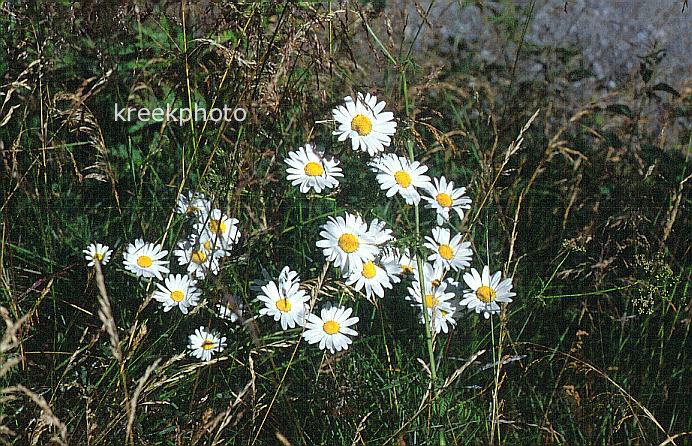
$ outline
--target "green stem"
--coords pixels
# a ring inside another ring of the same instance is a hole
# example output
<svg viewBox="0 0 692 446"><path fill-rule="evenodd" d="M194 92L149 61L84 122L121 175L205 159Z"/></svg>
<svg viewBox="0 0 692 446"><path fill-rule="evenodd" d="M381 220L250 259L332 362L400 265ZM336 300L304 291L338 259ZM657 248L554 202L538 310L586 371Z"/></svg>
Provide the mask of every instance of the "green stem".
<svg viewBox="0 0 692 446"><path fill-rule="evenodd" d="M422 309L424 320L426 342L429 358L431 378L431 397L434 398L436 393L437 377L437 369L434 351L434 346L431 323L426 306L426 298L423 265L420 249L420 220L419 205L415 203L415 218L416 236L414 242L414 250L416 257ZM443 429L439 430L439 445L446 446L446 440ZM409 157L412 162L414 160L413 145L411 141L407 141ZM434 414L439 414L439 406L434 400L432 405ZM404 77L404 86L406 84Z"/></svg>

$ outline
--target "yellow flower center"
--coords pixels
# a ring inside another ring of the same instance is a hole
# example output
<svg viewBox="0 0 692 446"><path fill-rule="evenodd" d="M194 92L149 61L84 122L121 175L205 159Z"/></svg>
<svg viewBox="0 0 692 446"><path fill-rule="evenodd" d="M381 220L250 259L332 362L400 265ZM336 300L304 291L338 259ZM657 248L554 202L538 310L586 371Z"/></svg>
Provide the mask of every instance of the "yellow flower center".
<svg viewBox="0 0 692 446"><path fill-rule="evenodd" d="M137 261L137 265L141 268L148 268L152 266L152 259L145 255L143 255L138 257Z"/></svg>
<svg viewBox="0 0 692 446"><path fill-rule="evenodd" d="M375 277L376 273L376 269L374 264L372 261L368 261L368 262L364 264L362 273L363 274L361 275L367 279L371 279Z"/></svg>
<svg viewBox="0 0 692 446"><path fill-rule="evenodd" d="M214 348L214 344L213 340L205 339L202 344L202 348L205 350L210 350Z"/></svg>
<svg viewBox="0 0 692 446"><path fill-rule="evenodd" d="M219 220L211 220L209 223L209 228L211 232L218 235L220 234L224 234L226 231L226 226L224 222L222 220L218 219Z"/></svg>
<svg viewBox="0 0 692 446"><path fill-rule="evenodd" d="M209 240L205 242L203 246L204 246L204 249L208 251L211 250L212 244L211 240Z"/></svg>
<svg viewBox="0 0 692 446"><path fill-rule="evenodd" d="M401 264L401 269L403 273L413 273L413 268L409 265L404 265L406 264L402 265Z"/></svg>
<svg viewBox="0 0 692 446"><path fill-rule="evenodd" d="M94 258L100 262L103 260L104 256L103 254L99 253L95 253L94 256Z"/></svg>
<svg viewBox="0 0 692 446"><path fill-rule="evenodd" d="M191 261L194 263L199 265L204 263L206 260L206 255L203 251L199 250L201 251L193 251L191 255Z"/></svg>
<svg viewBox="0 0 692 446"><path fill-rule="evenodd" d="M338 323L335 321L332 320L328 321L323 324L323 331L329 335L333 335L339 332L340 327Z"/></svg>
<svg viewBox="0 0 692 446"><path fill-rule="evenodd" d="M290 311L291 309L291 304L289 300L285 298L281 298L283 299L279 299L276 303L276 308L280 311L286 313Z"/></svg>
<svg viewBox="0 0 692 446"><path fill-rule="evenodd" d="M496 297L496 291L491 288L487 286L481 286L476 290L476 294L479 300L487 304L495 301Z"/></svg>
<svg viewBox="0 0 692 446"><path fill-rule="evenodd" d="M429 293L428 295L425 295L425 300L424 298L425 306L428 308L435 308L439 305L439 300Z"/></svg>
<svg viewBox="0 0 692 446"><path fill-rule="evenodd" d="M310 162L305 165L304 170L305 174L312 177L320 176L324 173L324 169L323 168L319 163L314 162Z"/></svg>
<svg viewBox="0 0 692 446"><path fill-rule="evenodd" d="M359 242L357 237L349 233L345 233L339 237L338 243L339 247L345 252L350 254L356 251L359 246Z"/></svg>
<svg viewBox="0 0 692 446"><path fill-rule="evenodd" d="M451 207L453 203L451 196L445 193L440 193L436 195L436 200L439 205L443 207Z"/></svg>
<svg viewBox="0 0 692 446"><path fill-rule="evenodd" d="M361 136L367 136L372 130L372 121L364 115L360 114L353 118L351 125L352 130L357 132Z"/></svg>
<svg viewBox="0 0 692 446"><path fill-rule="evenodd" d="M452 249L449 245L443 244L438 247L438 252L440 256L444 259L448 261L452 259L454 257L454 253Z"/></svg>
<svg viewBox="0 0 692 446"><path fill-rule="evenodd" d="M177 291L173 291L170 295L171 299L175 302L181 302L184 298L184 294L182 291L176 290Z"/></svg>
<svg viewBox="0 0 692 446"><path fill-rule="evenodd" d="M403 188L408 188L411 184L412 180L410 174L404 171L398 171L394 174L394 178L397 184Z"/></svg>

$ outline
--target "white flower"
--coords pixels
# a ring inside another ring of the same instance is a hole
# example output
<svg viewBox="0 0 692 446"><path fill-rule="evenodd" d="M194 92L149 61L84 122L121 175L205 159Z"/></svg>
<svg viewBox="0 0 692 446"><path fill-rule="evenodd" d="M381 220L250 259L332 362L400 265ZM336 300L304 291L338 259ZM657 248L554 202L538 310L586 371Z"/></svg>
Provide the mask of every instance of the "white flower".
<svg viewBox="0 0 692 446"><path fill-rule="evenodd" d="M216 312L219 318L228 320L233 323L239 319L239 312L242 316L243 307L244 307L242 302L240 302L235 310L227 305L220 303L216 305Z"/></svg>
<svg viewBox="0 0 692 446"><path fill-rule="evenodd" d="M445 280L445 277L449 270L445 265L437 263L432 264L428 262L423 262L423 276L427 287L436 287L445 281L452 281L452 279ZM418 282L420 278L418 271L417 262L412 265L413 271L413 281Z"/></svg>
<svg viewBox="0 0 692 446"><path fill-rule="evenodd" d="M371 221L369 226L367 232L368 237L372 240L372 243L378 246L383 244L394 240L391 229L386 228L386 222L376 218Z"/></svg>
<svg viewBox="0 0 692 446"><path fill-rule="evenodd" d="M180 194L177 201L176 210L177 214L192 215L197 215L201 213L208 212L211 208L211 201L205 198L204 194L191 191L188 191L187 194Z"/></svg>
<svg viewBox="0 0 692 446"><path fill-rule="evenodd" d="M322 248L323 252L328 261L333 261L335 267L341 267L344 276L354 271L365 262L373 259L379 250L368 235L367 226L359 216L347 213L342 217L329 217L329 221L323 225L319 236L324 238L316 243L317 247Z"/></svg>
<svg viewBox="0 0 692 446"><path fill-rule="evenodd" d="M191 350L190 355L195 357L204 361L209 361L213 353L219 353L225 349L226 345L226 337L221 337L215 332L206 330L205 326L201 326L195 330L195 333L189 336L188 348Z"/></svg>
<svg viewBox="0 0 692 446"><path fill-rule="evenodd" d="M394 284L399 283L401 279L400 275L405 273L400 264L401 257L397 249L386 249L381 253L378 263L386 273L391 283Z"/></svg>
<svg viewBox="0 0 692 446"><path fill-rule="evenodd" d="M393 153L383 153L374 157L367 163L370 169L373 173L377 174L383 171L384 166L388 164L397 160L398 156Z"/></svg>
<svg viewBox="0 0 692 446"><path fill-rule="evenodd" d="M415 272L417 268L417 263L415 258L411 256L410 252L408 248L401 250L397 249L393 252L394 258L396 258L400 268L401 273L407 274L411 274Z"/></svg>
<svg viewBox="0 0 692 446"><path fill-rule="evenodd" d="M373 293L382 298L384 297L384 288L392 288L391 282L386 270L379 265L376 261L369 260L363 264L348 276L346 283L352 286L358 291L365 287L367 298L371 297Z"/></svg>
<svg viewBox="0 0 692 446"><path fill-rule="evenodd" d="M298 273L295 271L291 270L289 266L285 266L280 273L278 278L279 284L279 291L285 292L291 288L292 288L294 284L299 284L300 280Z"/></svg>
<svg viewBox="0 0 692 446"><path fill-rule="evenodd" d="M168 312L172 308L177 306L182 314L188 314L188 307L196 306L199 300L200 292L196 286L196 281L190 279L188 275L168 275L164 281L165 285L156 282L158 290L154 292L152 297L163 305L164 312Z"/></svg>
<svg viewBox="0 0 692 446"><path fill-rule="evenodd" d="M441 265L447 268L451 268L457 271L465 267L470 266L470 262L472 254L470 247L470 242L461 242L462 235L457 233L450 241L450 232L447 228L437 227L432 230L433 237L426 236L427 243L424 243L426 247L435 252L428 257L428 260L435 262L436 266Z"/></svg>
<svg viewBox="0 0 692 446"><path fill-rule="evenodd" d="M296 151L288 153L288 158L283 161L290 166L286 169L288 174L287 178L294 185L300 185L300 193L306 193L312 188L316 193L320 193L324 189L337 187L339 182L335 177L343 177L342 169L338 166L339 162L335 159L331 157L325 157L323 151L316 151L314 147L310 144L305 144L305 148L301 147Z"/></svg>
<svg viewBox="0 0 692 446"><path fill-rule="evenodd" d="M427 166L422 165L417 161L411 162L405 157L389 157L383 158L379 166L380 172L376 175L377 180L380 184L381 189L386 190L386 197L393 197L397 192L402 196L408 205L418 204L420 200L420 195L416 189L421 188L426 189L431 187L430 178L423 174L428 170Z"/></svg>
<svg viewBox="0 0 692 446"><path fill-rule="evenodd" d="M186 265L187 273L198 279L203 279L207 273L218 274L219 268L219 257L226 253L223 250L213 251L205 249L205 245L213 243L210 239L203 244L196 243L191 240L182 240L177 243L178 249L174 250L174 254L178 259L178 265Z"/></svg>
<svg viewBox="0 0 692 446"><path fill-rule="evenodd" d="M91 243L83 252L85 255L85 259L89 262L87 266L94 266L96 260L98 260L103 267L110 261L111 255L113 251L106 245L99 243Z"/></svg>
<svg viewBox="0 0 692 446"><path fill-rule="evenodd" d="M333 354L335 351L346 350L352 342L348 336L355 336L359 333L349 327L358 322L359 318L355 317L349 318L352 312L351 308L337 307L328 305L321 309L320 317L314 314L308 315L304 333L303 336L309 344L314 344L319 343L319 349L327 349Z"/></svg>
<svg viewBox="0 0 692 446"><path fill-rule="evenodd" d="M451 313L443 309L433 314L432 310L428 312L429 321L433 330L437 333L443 332L448 334L450 327L452 328L456 325L455 312L454 307L450 301ZM421 324L425 324L424 314L421 311L419 315L419 320Z"/></svg>
<svg viewBox="0 0 692 446"><path fill-rule="evenodd" d="M424 299L421 296L420 282L414 281L411 287L408 288L409 294L406 299L413 300L421 311L427 311L429 320L432 328L437 332L443 331L448 332L448 323L454 324L452 316L455 310L452 305L453 293L447 291L447 283L443 282L436 286L431 283L431 281L425 280L424 295ZM425 317L421 312L421 321Z"/></svg>
<svg viewBox="0 0 692 446"><path fill-rule="evenodd" d="M437 224L442 225L450 220L450 209L455 211L461 220L464 216L463 209L470 209L471 199L465 195L465 187L455 189L453 181L447 182L445 177L443 176L438 179L434 178L434 185L429 188L427 192L430 196L425 196L421 197L428 202L425 208L435 209L437 216Z"/></svg>
<svg viewBox="0 0 692 446"><path fill-rule="evenodd" d="M202 212L199 217L198 222L193 226L199 237L199 242L203 244L207 242L211 242L211 247L217 247L223 249L229 249L237 242L240 237L240 233L237 226L239 222L236 218L230 218L223 214L221 210L214 209L210 212Z"/></svg>
<svg viewBox="0 0 692 446"><path fill-rule="evenodd" d="M383 151L385 147L390 145L391 137L396 131L396 123L391 112L382 112L386 104L382 102L377 103L377 98L368 93L365 97L359 92L355 100L349 96L344 98L345 104L332 110L333 117L338 125L338 130L333 131L333 135L338 135L338 140L343 141L350 137L353 150L367 151L372 156Z"/></svg>
<svg viewBox="0 0 692 446"><path fill-rule="evenodd" d="M464 296L459 305L465 306L470 310L474 310L478 313L483 312L486 319L492 314L499 313L500 309L498 303L507 303L512 302L511 298L517 294L511 291L512 285L511 277L501 281L501 271L496 272L491 278L487 264L483 268L481 276L476 269L472 268L470 273L465 273L463 279L470 288L464 291Z"/></svg>
<svg viewBox="0 0 692 446"><path fill-rule="evenodd" d="M265 308L260 309L259 314L272 316L275 321L280 321L283 331L289 328L295 328L296 323L301 326L304 324L305 314L305 303L310 300L310 296L303 290L299 290L299 282L290 282L284 281L279 287L274 281L270 281L268 284L262 287L263 294L257 298L265 304Z"/></svg>
<svg viewBox="0 0 692 446"><path fill-rule="evenodd" d="M159 280L162 280L162 274L166 274L170 271L167 267L169 262L161 259L168 254L168 250L162 250L159 246L152 243L146 243L141 239L137 239L134 244L129 244L123 261L126 270L131 271L139 277L155 277Z"/></svg>

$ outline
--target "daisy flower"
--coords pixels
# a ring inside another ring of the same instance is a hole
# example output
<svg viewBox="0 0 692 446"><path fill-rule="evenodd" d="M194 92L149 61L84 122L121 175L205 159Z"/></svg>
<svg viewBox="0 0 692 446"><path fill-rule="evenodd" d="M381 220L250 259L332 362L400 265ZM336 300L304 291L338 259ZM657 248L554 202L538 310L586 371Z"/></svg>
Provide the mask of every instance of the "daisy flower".
<svg viewBox="0 0 692 446"><path fill-rule="evenodd" d="M244 305L241 299L237 296L229 296L229 298L224 298L222 303L216 304L216 313L219 318L223 319L228 320L233 323L237 321L243 312Z"/></svg>
<svg viewBox="0 0 692 446"><path fill-rule="evenodd" d="M324 157L324 153L316 150L311 144L305 144L305 148L301 147L296 151L288 153L288 158L283 161L290 166L286 169L288 174L287 178L294 185L300 185L300 193L306 193L312 188L316 193L320 193L324 189L337 187L339 182L335 177L343 177L342 169L337 167L339 163L336 159Z"/></svg>
<svg viewBox="0 0 692 446"><path fill-rule="evenodd" d="M204 326L200 326L189 338L188 348L191 350L190 355L207 362L211 359L212 354L222 352L226 346L226 337L220 337L215 331L208 331Z"/></svg>
<svg viewBox="0 0 692 446"><path fill-rule="evenodd" d="M344 141L350 137L353 150L367 151L372 156L383 151L385 147L390 145L391 137L396 131L397 124L391 112L382 112L385 106L385 102L377 102L377 97L368 93L365 97L359 92L355 100L349 96L344 99L345 103L332 110L333 117L339 128L332 133L338 136L338 141Z"/></svg>
<svg viewBox="0 0 692 446"><path fill-rule="evenodd" d="M352 314L352 309L343 307L337 307L329 305L322 308L320 316L313 314L308 315L304 333L303 336L309 344L314 344L319 343L319 349L327 349L333 354L335 351L346 350L352 342L348 336L355 336L359 333L349 327L358 322L359 317L348 317Z"/></svg>
<svg viewBox="0 0 692 446"><path fill-rule="evenodd" d="M457 233L450 241L450 232L448 228L437 227L432 230L433 237L426 236L426 241L425 246L435 252L428 257L428 260L435 262L436 266L441 265L447 268L451 268L457 271L464 267L470 266L470 262L472 254L470 247L470 242L461 242L462 235Z"/></svg>
<svg viewBox="0 0 692 446"><path fill-rule="evenodd" d="M421 297L421 291L419 282L413 282L412 287L408 287L409 294L406 299L414 301L417 307L422 311L427 311L429 321L438 334L440 330L447 332L447 324L454 312L454 308L452 305L453 293L447 291L447 284L443 281L439 286L435 286L430 282L426 280L424 290L424 298ZM421 312L421 318L425 317Z"/></svg>
<svg viewBox="0 0 692 446"><path fill-rule="evenodd" d="M126 270L131 271L139 277L155 277L159 280L162 280L162 274L166 274L170 271L167 267L169 262L166 260L160 260L168 254L168 250L161 250L160 246L150 243L146 243L141 239L137 239L134 244L129 244L123 261Z"/></svg>
<svg viewBox="0 0 692 446"><path fill-rule="evenodd" d="M450 301L451 312L441 309L434 317L431 310L428 314L430 323L434 331L439 334L441 332L448 333L450 329L455 327L457 321L454 318L455 312L454 307ZM419 319L420 323L424 325L425 321L424 315L421 310L419 315Z"/></svg>
<svg viewBox="0 0 692 446"><path fill-rule="evenodd" d="M187 273L198 279L203 279L209 271L215 275L219 270L218 252L207 251L204 247L206 243L213 243L209 239L203 244L197 244L189 240L182 240L177 243L178 249L174 250L174 254L178 259L178 265L186 265Z"/></svg>
<svg viewBox="0 0 692 446"><path fill-rule="evenodd" d="M415 258L411 256L410 252L408 248L396 251L396 256L401 272L405 274L410 274L414 273L417 267L417 263Z"/></svg>
<svg viewBox="0 0 692 446"><path fill-rule="evenodd" d="M163 284L156 283L158 290L154 292L152 297L163 305L164 312L168 312L172 308L177 306L182 314L188 314L188 307L196 306L199 300L200 292L196 286L196 281L192 280L186 275L175 274L167 276Z"/></svg>
<svg viewBox="0 0 692 446"><path fill-rule="evenodd" d="M447 281L448 282L453 281L453 279L444 279L449 270L442 264L436 263L432 264L428 262L423 262L423 276L426 283L433 287L437 287L443 282ZM420 278L418 271L418 268L415 262L412 267L413 269L413 280L418 283Z"/></svg>
<svg viewBox="0 0 692 446"><path fill-rule="evenodd" d="M398 255L396 250L392 249L388 249L382 253L379 259L378 263L386 273L389 279L392 284L400 283L401 279L400 275L404 272L400 265L399 261L401 257Z"/></svg>
<svg viewBox="0 0 692 446"><path fill-rule="evenodd" d="M391 229L385 228L386 222L376 218L371 221L367 231L367 234L370 238L374 244L378 246L388 242L394 240Z"/></svg>
<svg viewBox="0 0 692 446"><path fill-rule="evenodd" d="M421 188L426 189L431 187L430 178L423 174L429 169L417 161L411 162L406 158L395 156L384 158L379 166L380 170L376 177L377 180L380 184L381 189L386 190L386 196L391 197L398 193L402 196L408 205L418 204L420 200L420 195L416 189Z"/></svg>
<svg viewBox="0 0 692 446"><path fill-rule="evenodd" d="M454 182L448 182L444 176L442 177L433 179L434 183L427 191L430 196L425 196L421 197L428 202L425 208L434 209L437 215L437 224L441 226L450 220L450 210L454 210L461 220L464 216L463 209L470 209L471 200L468 196L464 195L466 189L463 187L454 189Z"/></svg>
<svg viewBox="0 0 692 446"><path fill-rule="evenodd" d="M384 288L392 289L392 285L387 271L378 264L379 262L369 260L363 264L348 276L346 284L352 286L355 290L360 291L364 286L366 291L366 295L369 299L374 293L382 299L384 296Z"/></svg>
<svg viewBox="0 0 692 446"><path fill-rule="evenodd" d="M214 209L210 212L202 212L197 223L193 226L199 237L199 241L203 244L210 240L212 246L217 246L220 248L227 249L237 242L240 237L240 233L237 226L240 221L234 218L230 218L223 214L220 209Z"/></svg>
<svg viewBox="0 0 692 446"><path fill-rule="evenodd" d="M391 153L383 153L375 157L374 157L367 163L371 171L376 174L380 173L383 170L383 166L393 161L389 160L396 160L398 155Z"/></svg>
<svg viewBox="0 0 692 446"><path fill-rule="evenodd" d="M196 215L204 212L208 212L211 208L211 201L205 198L204 194L191 191L187 191L187 194L181 194L179 195L176 207L176 213L186 215Z"/></svg>
<svg viewBox="0 0 692 446"><path fill-rule="evenodd" d="M500 309L498 303L507 303L512 302L511 298L517 294L511 291L513 281L509 278L502 280L500 270L491 276L489 271L489 267L485 265L480 275L475 268L472 268L470 273L465 273L463 278L467 285L470 289L465 290L463 298L460 302L460 305L465 306L470 310L475 309L476 313L483 312L486 319L492 314L499 313Z"/></svg>
<svg viewBox="0 0 692 446"><path fill-rule="evenodd" d="M295 328L297 322L299 326L303 326L305 315L305 303L310 300L310 296L303 290L299 290L299 282L284 282L282 286L278 286L274 281L270 281L268 284L262 287L263 294L258 296L258 300L264 302L265 308L260 309L259 314L272 316L275 321L280 321L283 331L289 328Z"/></svg>
<svg viewBox="0 0 692 446"><path fill-rule="evenodd" d="M102 266L106 265L109 261L111 257L113 251L106 245L99 243L91 243L83 252L85 255L85 259L89 262L87 266L94 266L96 260L98 260Z"/></svg>
<svg viewBox="0 0 692 446"><path fill-rule="evenodd" d="M285 266L280 273L278 278L279 282L279 290L287 290L291 288L295 284L299 283L300 279L298 273L295 271L291 270L289 266Z"/></svg>
<svg viewBox="0 0 692 446"><path fill-rule="evenodd" d="M378 247L374 244L367 231L367 226L359 216L347 213L342 217L329 217L329 221L323 225L320 234L323 239L316 242L317 247L322 248L324 254L328 261L333 261L335 267L341 267L344 276L354 271L368 260L372 260L379 251Z"/></svg>

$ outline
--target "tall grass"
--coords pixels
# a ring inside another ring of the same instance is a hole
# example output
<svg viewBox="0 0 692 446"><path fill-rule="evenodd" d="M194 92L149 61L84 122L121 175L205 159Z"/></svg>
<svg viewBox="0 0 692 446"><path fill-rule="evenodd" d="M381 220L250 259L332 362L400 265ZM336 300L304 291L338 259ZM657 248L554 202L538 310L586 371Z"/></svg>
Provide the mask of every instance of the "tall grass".
<svg viewBox="0 0 692 446"><path fill-rule="evenodd" d="M428 8L379 9L377 2L165 2L161 4L41 2L1 3L0 64L0 146L2 154L0 253L0 310L6 325L0 349L3 403L0 407L0 439L9 444L379 444L685 444L692 430L689 404L690 254L690 130L678 124L689 114L691 93L663 94L648 71L612 95L589 103L565 103L544 80L518 81L514 66L487 66L463 50L451 55L416 50L429 29ZM403 299L405 288L371 303L326 268L315 242L325 218L349 210L396 226L401 246L417 246L431 224L428 214L385 199L361 157L331 137L330 109L357 91L375 91L400 121L393 149L466 186L474 206L457 229L468 229L476 267L483 261L513 277L517 298L491 322L465 313L449 335L427 333ZM203 192L228 214L241 219L242 241L223 262L219 276L204 283L203 301L189 316L161 312L151 298L154 284L125 275L120 256L129 242L141 236L171 250L186 229L173 210L178 195L187 188ZM298 330L282 333L272 321L256 317L259 306L250 285L266 271L273 276L286 264L299 271L314 302L329 299L346 303L359 315L358 336L348 351L331 356L301 342ZM284 156L312 140L340 159L346 175L338 191L321 197L301 194L285 180ZM246 107L250 117L241 123L114 123L113 104L152 108L168 103L181 108L196 103ZM184 355L188 334L201 324L215 326L229 337L228 349L207 364ZM107 241L117 253L104 271L88 269L81 252L93 240ZM237 324L218 320L212 310L222 299L239 299L245 308ZM673 110L659 129L650 130L647 109ZM507 41L522 42L522 27L510 27ZM557 78L568 79L567 65L554 67ZM561 48L535 48L550 56Z"/></svg>

